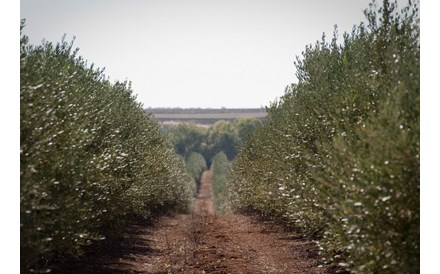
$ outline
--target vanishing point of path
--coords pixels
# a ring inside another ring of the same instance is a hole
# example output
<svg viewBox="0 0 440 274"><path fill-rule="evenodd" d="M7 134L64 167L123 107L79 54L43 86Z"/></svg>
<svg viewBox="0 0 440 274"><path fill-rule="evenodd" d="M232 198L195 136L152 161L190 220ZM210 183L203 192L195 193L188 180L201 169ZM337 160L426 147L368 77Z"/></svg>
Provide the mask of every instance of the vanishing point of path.
<svg viewBox="0 0 440 274"><path fill-rule="evenodd" d="M88 263L82 263L81 273L333 273L325 267L320 267L318 261L319 257L314 244L310 241L304 240L298 235L272 223L262 221L253 216L235 215L215 215L211 191L211 171L206 171L202 177L200 189L195 201L192 215L178 215L161 217L153 224L139 224L128 227L120 245L100 252L98 256L92 254Z"/></svg>

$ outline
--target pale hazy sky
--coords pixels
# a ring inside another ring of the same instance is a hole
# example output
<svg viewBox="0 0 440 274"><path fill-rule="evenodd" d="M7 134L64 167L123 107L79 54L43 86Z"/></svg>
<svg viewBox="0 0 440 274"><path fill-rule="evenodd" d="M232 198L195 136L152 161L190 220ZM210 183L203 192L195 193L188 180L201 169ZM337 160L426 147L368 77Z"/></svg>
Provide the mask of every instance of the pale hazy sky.
<svg viewBox="0 0 440 274"><path fill-rule="evenodd" d="M154 1L140 0L69 0L21 0L20 17L27 21L24 33L29 36L31 43L38 44L44 39L57 43L65 33L69 41L76 35L75 45L80 48L79 54L98 67L105 67L105 73L112 80L131 80L134 91L145 107L258 107L267 105L284 94L285 87L296 80L294 64L295 56L300 55L306 45L319 40L324 32L331 38L334 24L338 25L340 38L344 31L351 31L353 25L364 20L363 9L368 8L368 0L309 0L305 1L269 0L223 0L219 1L197 0L158 0Z"/></svg>

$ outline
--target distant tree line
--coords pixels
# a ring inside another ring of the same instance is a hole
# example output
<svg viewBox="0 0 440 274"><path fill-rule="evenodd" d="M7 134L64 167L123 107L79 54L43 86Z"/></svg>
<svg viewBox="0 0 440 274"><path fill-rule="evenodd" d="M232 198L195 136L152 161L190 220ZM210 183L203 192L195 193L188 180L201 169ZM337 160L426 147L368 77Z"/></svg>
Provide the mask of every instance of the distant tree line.
<svg viewBox="0 0 440 274"><path fill-rule="evenodd" d="M192 123L183 123L173 126L163 127L162 131L169 139L173 143L175 151L186 159L194 152L201 154L209 167L211 164L213 157L220 152L224 152L228 160L233 160L237 154L238 150L242 146L245 139L255 131L257 127L261 122L256 119L243 118L231 122L222 120L219 121L207 128L198 126Z"/></svg>
<svg viewBox="0 0 440 274"><path fill-rule="evenodd" d="M193 191L194 195L198 192L200 185L202 173L209 168L213 173L213 190L214 203L217 213L226 213L229 209L229 205L227 200L228 184L231 162L236 156L239 150L242 146L246 138L254 133L261 121L256 119L244 118L231 121L220 120L209 127L201 127L193 123L182 123L175 126L162 126L162 133L173 143L175 151L184 158L188 172L192 175L194 183Z"/></svg>

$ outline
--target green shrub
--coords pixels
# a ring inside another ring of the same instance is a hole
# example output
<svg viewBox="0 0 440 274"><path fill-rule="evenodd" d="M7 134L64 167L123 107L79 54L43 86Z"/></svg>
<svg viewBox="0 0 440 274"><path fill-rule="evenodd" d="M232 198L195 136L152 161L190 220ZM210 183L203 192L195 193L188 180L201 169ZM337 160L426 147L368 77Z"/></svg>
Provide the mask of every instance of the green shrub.
<svg viewBox="0 0 440 274"><path fill-rule="evenodd" d="M192 152L186 161L186 167L189 173L194 179L195 183L194 186L194 195L199 190L201 179L202 174L206 169L207 171L207 165L205 159L200 153Z"/></svg>
<svg viewBox="0 0 440 274"><path fill-rule="evenodd" d="M145 116L140 104L136 102L129 83L123 82L110 83L101 70L89 66L77 53L72 44L64 41L57 44L47 43L37 46L30 45L26 36L21 36L20 79L21 83L20 94L20 173L21 267L23 272L48 270L50 261L60 256L81 254L84 245L103 238L106 231L117 228L130 216L137 214L147 217L156 212L171 209L187 210L191 197L190 179L185 170L184 163L177 158L171 146L160 134L158 124L149 116Z"/></svg>
<svg viewBox="0 0 440 274"><path fill-rule="evenodd" d="M419 92L419 59L420 55L418 9L414 3L397 13L395 5L385 1L383 7L377 9L374 3L365 12L367 23L354 27L351 34L344 33L342 45L337 43L337 31L329 44L324 38L313 46L308 46L296 63L298 83L288 87L284 96L268 108L268 117L247 140L234 165L229 199L236 209L256 210L264 215L300 227L306 236L317 239L323 257L330 262L337 262L356 273L417 273L419 269L419 198Z"/></svg>
<svg viewBox="0 0 440 274"><path fill-rule="evenodd" d="M214 204L217 213L225 213L229 211L229 208L227 199L228 195L228 187L229 173L231 168L231 164L228 160L227 155L223 152L219 152L214 156L212 161L211 170L213 174L212 181L212 189Z"/></svg>

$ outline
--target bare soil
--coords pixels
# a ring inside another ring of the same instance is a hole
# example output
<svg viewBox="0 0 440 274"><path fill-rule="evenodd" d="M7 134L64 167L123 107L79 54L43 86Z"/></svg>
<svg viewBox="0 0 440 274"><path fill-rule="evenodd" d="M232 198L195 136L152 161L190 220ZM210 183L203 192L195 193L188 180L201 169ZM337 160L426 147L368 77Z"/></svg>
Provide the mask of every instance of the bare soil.
<svg viewBox="0 0 440 274"><path fill-rule="evenodd" d="M302 238L297 234L271 222L263 221L255 216L235 215L215 215L213 201L211 195L211 171L206 171L202 177L200 190L194 203L194 211L188 215L163 216L152 224L144 223L135 224L127 228L122 241L99 250L89 251L79 264L71 264L69 268L64 268L62 273L336 273L337 269L330 266L319 265L319 257L314 243Z"/></svg>

